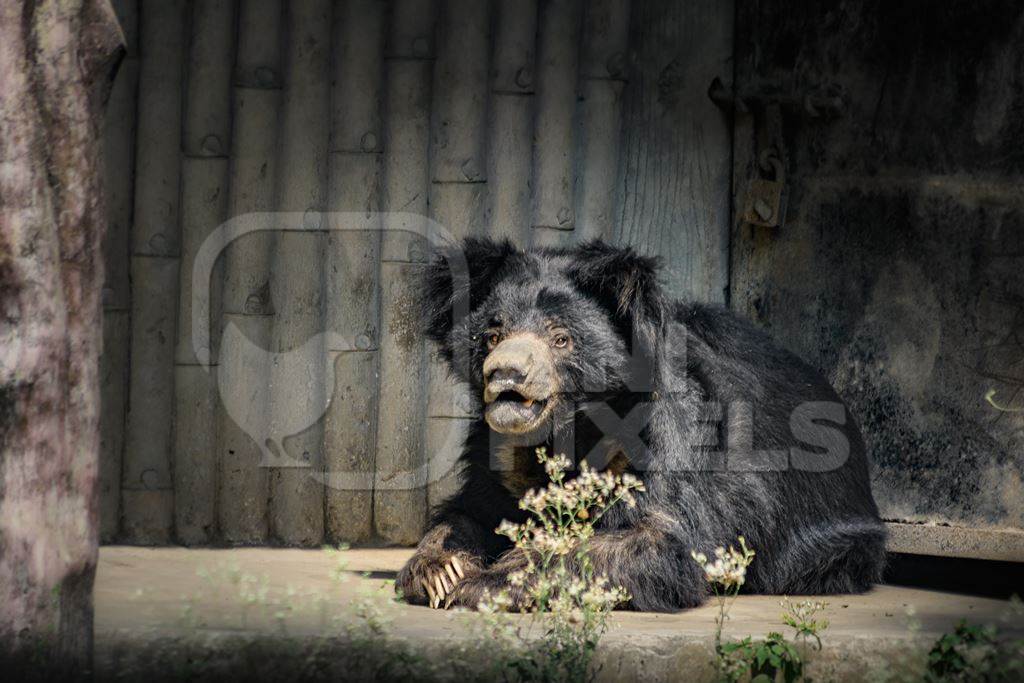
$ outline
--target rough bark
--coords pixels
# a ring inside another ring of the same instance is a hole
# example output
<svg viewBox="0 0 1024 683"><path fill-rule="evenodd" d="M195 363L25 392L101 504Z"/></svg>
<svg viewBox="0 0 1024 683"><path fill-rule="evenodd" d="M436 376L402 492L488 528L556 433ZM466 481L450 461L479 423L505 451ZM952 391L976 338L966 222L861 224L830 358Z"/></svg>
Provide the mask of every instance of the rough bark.
<svg viewBox="0 0 1024 683"><path fill-rule="evenodd" d="M123 37L108 0L13 0L0 4L0 152L0 356L0 654L42 667L60 667L81 674L89 669L92 643L92 588L98 544L97 482L99 435L102 256L100 250L106 222L103 199L100 136L103 103L109 91L112 73L123 52Z"/></svg>

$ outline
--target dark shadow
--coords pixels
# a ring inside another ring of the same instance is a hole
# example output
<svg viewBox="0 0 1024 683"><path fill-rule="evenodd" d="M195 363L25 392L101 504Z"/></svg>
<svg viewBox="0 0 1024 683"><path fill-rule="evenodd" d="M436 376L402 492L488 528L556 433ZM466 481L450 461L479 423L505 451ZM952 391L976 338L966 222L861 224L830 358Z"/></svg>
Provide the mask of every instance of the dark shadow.
<svg viewBox="0 0 1024 683"><path fill-rule="evenodd" d="M348 573L355 574L368 579L395 580L398 572L394 571L388 571L380 570L370 571L344 570Z"/></svg>
<svg viewBox="0 0 1024 683"><path fill-rule="evenodd" d="M945 591L992 598L1007 599L1016 594L1024 597L1024 564L1012 562L890 553L884 579L888 584Z"/></svg>

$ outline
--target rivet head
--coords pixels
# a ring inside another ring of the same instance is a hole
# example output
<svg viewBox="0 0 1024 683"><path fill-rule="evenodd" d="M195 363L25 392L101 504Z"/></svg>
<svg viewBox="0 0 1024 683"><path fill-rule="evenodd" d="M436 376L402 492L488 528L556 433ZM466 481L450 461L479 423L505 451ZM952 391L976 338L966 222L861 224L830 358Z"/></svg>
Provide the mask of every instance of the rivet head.
<svg viewBox="0 0 1024 683"><path fill-rule="evenodd" d="M318 209L310 207L304 212L302 220L302 226L304 230L314 231L319 230L322 224L323 215Z"/></svg>
<svg viewBox="0 0 1024 683"><path fill-rule="evenodd" d="M263 304L262 298L257 294L252 294L247 297L244 306L244 310L246 314L259 314L262 312Z"/></svg>
<svg viewBox="0 0 1024 683"><path fill-rule="evenodd" d="M366 350L370 348L372 344L372 340L368 334L364 333L357 336L355 340L355 345L357 349L362 350Z"/></svg>
<svg viewBox="0 0 1024 683"><path fill-rule="evenodd" d="M476 166L475 160L471 158L467 158L461 165L461 171L465 179L471 181L475 181L480 180L480 173Z"/></svg>
<svg viewBox="0 0 1024 683"><path fill-rule="evenodd" d="M213 155L220 155L224 154L224 147L222 142L217 135L210 134L204 137L201 143L201 148L203 152Z"/></svg>
<svg viewBox="0 0 1024 683"><path fill-rule="evenodd" d="M557 218L559 225L564 225L570 222L572 215L571 210L567 207L562 207L557 214Z"/></svg>
<svg viewBox="0 0 1024 683"><path fill-rule="evenodd" d="M532 86L533 82L533 76L532 69L525 66L517 70L515 77L515 84L521 88L528 88Z"/></svg>
<svg viewBox="0 0 1024 683"><path fill-rule="evenodd" d="M362 151L367 152L371 152L377 150L377 135L373 132L367 132L361 137L360 146Z"/></svg>

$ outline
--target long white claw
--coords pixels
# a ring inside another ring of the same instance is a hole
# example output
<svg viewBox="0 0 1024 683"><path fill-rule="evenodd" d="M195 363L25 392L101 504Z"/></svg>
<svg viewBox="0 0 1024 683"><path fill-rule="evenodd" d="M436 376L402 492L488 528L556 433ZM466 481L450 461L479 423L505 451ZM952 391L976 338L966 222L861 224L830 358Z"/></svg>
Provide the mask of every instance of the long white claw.
<svg viewBox="0 0 1024 683"><path fill-rule="evenodd" d="M430 606L434 607L436 597L433 589L429 583L426 579L421 579L421 583L426 591L428 595Z"/></svg>
<svg viewBox="0 0 1024 683"><path fill-rule="evenodd" d="M434 580L437 593L439 600L445 596L447 592L441 580L441 575L435 575Z"/></svg>
<svg viewBox="0 0 1024 683"><path fill-rule="evenodd" d="M460 560L455 555L451 559L451 564L460 578L465 578L465 574Z"/></svg>
<svg viewBox="0 0 1024 683"><path fill-rule="evenodd" d="M447 564L449 565L445 565L445 570L449 577L452 588L457 584L459 579L456 573L451 564Z"/></svg>

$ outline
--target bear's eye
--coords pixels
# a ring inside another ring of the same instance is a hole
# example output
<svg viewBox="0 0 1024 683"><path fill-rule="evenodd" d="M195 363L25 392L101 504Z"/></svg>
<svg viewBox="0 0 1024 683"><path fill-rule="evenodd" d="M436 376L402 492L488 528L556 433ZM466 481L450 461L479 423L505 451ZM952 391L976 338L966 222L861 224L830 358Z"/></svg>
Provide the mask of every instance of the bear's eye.
<svg viewBox="0 0 1024 683"><path fill-rule="evenodd" d="M552 343L554 347L559 348L565 348L568 346L570 339L568 335L564 333L559 333L553 338Z"/></svg>
<svg viewBox="0 0 1024 683"><path fill-rule="evenodd" d="M494 332L486 333L486 339L488 348L492 349L496 347L500 340L500 335Z"/></svg>

